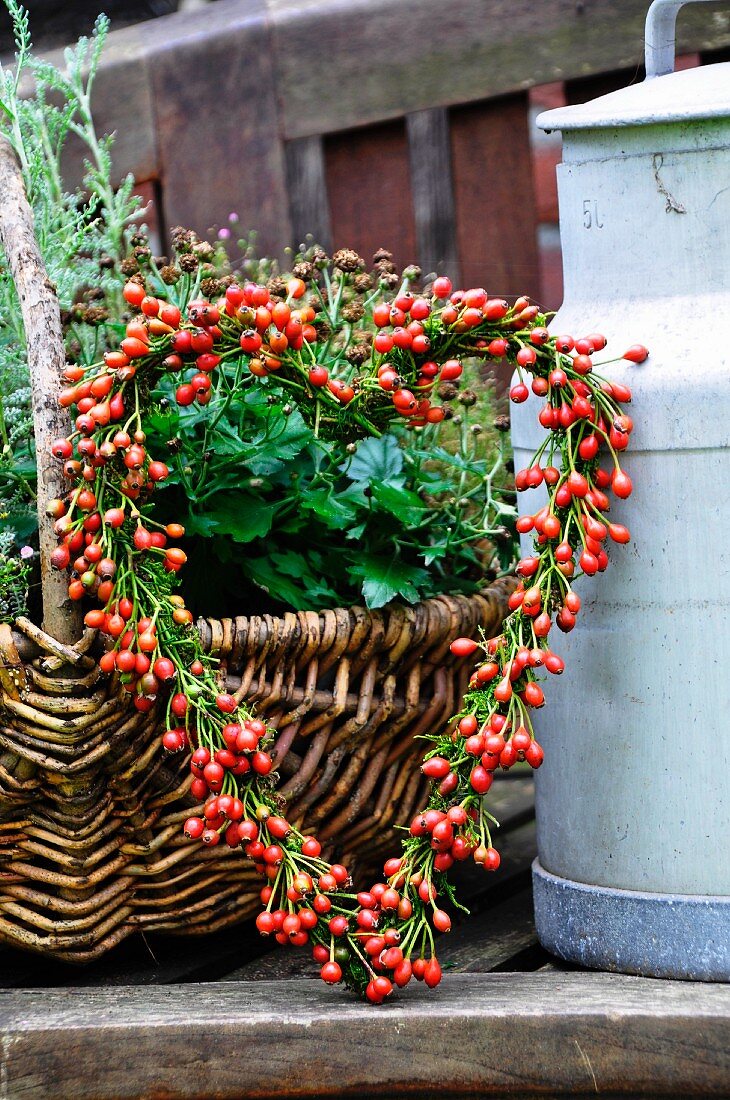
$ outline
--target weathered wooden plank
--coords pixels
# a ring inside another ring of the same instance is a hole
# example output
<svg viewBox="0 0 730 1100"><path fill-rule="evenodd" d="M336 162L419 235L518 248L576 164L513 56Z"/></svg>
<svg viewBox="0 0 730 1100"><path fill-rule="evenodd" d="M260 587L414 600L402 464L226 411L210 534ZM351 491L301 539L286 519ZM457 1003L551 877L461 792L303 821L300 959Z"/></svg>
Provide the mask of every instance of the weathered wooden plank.
<svg viewBox="0 0 730 1100"><path fill-rule="evenodd" d="M169 1098L311 1097L404 1095L523 1094L527 1092L669 1094L685 1097L727 1094L730 1069L727 1038L730 1021L730 990L726 986L655 981L613 974L539 974L447 975L437 995L419 985L378 1011L354 1001L346 991L308 982L235 983L193 987L103 990L78 994L49 990L0 994L0 1073L5 1095L24 1100L55 1100L72 1094L76 1100L113 1100L151 1095Z"/></svg>
<svg viewBox="0 0 730 1100"><path fill-rule="evenodd" d="M437 106L467 103L544 83L615 69L635 67L643 58L646 0L593 0L589 4L568 0L490 0L464 0L446 7L438 0L307 0L268 0L274 27L284 135L292 137L338 130ZM712 50L730 45L730 12L714 11L710 20L703 5L687 5L677 23L678 51ZM324 64L302 64L302 58L326 58Z"/></svg>
<svg viewBox="0 0 730 1100"><path fill-rule="evenodd" d="M411 194L411 182L407 143L404 124L400 121L329 136L324 143L327 184L331 215L333 247L353 247L370 263L374 250L384 247L393 253L395 264L400 267L416 261L416 237Z"/></svg>
<svg viewBox="0 0 730 1100"><path fill-rule="evenodd" d="M149 70L155 105L158 149L164 200L164 220L169 227L182 223L204 235L212 225L227 224L229 212L236 211L242 230L255 229L261 255L280 255L291 240L283 149L279 139L276 95L269 29L267 25L265 0L249 0L244 6L220 0L226 19L214 18L218 6L186 14L182 24L186 32L182 38L179 25L169 24L170 29L178 32L172 43L163 45L160 40ZM157 34L166 17L148 25Z"/></svg>
<svg viewBox="0 0 730 1100"><path fill-rule="evenodd" d="M448 114L447 108L436 107L407 115L406 121L410 162L411 181L417 244L417 261L425 273L436 272L450 277L455 285L459 285L459 268L456 241L456 227Z"/></svg>
<svg viewBox="0 0 730 1100"><path fill-rule="evenodd" d="M285 143L286 174L289 199L289 207L294 247L304 240L309 233L315 242L329 251L332 246L332 233L328 200L323 144L320 136L307 137Z"/></svg>
<svg viewBox="0 0 730 1100"><path fill-rule="evenodd" d="M528 100L524 93L500 99L455 109L451 113L451 132L457 235L462 277L465 286L485 286L491 296L525 294L540 297L537 245L537 217L534 197L528 124Z"/></svg>
<svg viewBox="0 0 730 1100"><path fill-rule="evenodd" d="M131 171L139 181L157 176L161 159L157 148L153 75L160 55L172 52L180 75L193 82L213 74L210 84L230 91L229 67L234 71L243 56L256 73L262 60L257 54L264 22L273 25L278 93L283 115L270 136L291 139L347 129L438 106L467 103L553 81L635 66L641 62L646 0L593 0L589 5L568 0L545 0L538 6L530 0L463 0L447 9L438 0L320 0L248 0L218 0L203 10L177 13L111 32L92 100L99 132L118 132L115 161L119 176ZM730 14L723 8L708 18L704 5L688 5L678 20L678 51L710 52L730 48ZM247 97L234 90L222 97L204 125L196 111L190 123L206 133L258 109L258 96ZM189 58L188 45L202 34L225 39L230 52L221 66L219 52L206 62L197 51ZM46 55L58 62L59 50Z"/></svg>

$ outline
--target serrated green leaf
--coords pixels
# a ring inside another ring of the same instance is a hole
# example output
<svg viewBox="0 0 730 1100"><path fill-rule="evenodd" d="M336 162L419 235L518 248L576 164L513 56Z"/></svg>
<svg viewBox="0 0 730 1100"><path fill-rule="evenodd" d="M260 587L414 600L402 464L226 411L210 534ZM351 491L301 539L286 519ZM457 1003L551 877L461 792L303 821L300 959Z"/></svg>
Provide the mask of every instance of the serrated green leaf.
<svg viewBox="0 0 730 1100"><path fill-rule="evenodd" d="M357 509L352 502L336 495L326 488L302 493L301 502L303 508L313 513L324 521L326 525L339 531L347 527L357 514Z"/></svg>
<svg viewBox="0 0 730 1100"><path fill-rule="evenodd" d="M423 501L414 493L402 487L387 482L385 483L373 483L372 488L373 499L384 509L400 519L410 524L418 524L427 508Z"/></svg>
<svg viewBox="0 0 730 1100"><path fill-rule="evenodd" d="M426 569L404 563L400 559L368 554L361 557L351 568L351 575L362 579L362 591L368 608L378 608L399 597L410 603L415 603L420 599L419 587L424 585L430 578Z"/></svg>
<svg viewBox="0 0 730 1100"><path fill-rule="evenodd" d="M268 534L271 528L275 512L274 506L263 502L250 494L239 493L215 494L206 510L205 516L191 516L194 533L206 535L227 535L236 542L247 543Z"/></svg>
<svg viewBox="0 0 730 1100"><path fill-rule="evenodd" d="M348 463L343 464L340 468L352 481L369 483L389 481L394 484L403 481L399 477L403 468L403 453L395 437L389 433L377 438L368 438L359 442L355 453Z"/></svg>

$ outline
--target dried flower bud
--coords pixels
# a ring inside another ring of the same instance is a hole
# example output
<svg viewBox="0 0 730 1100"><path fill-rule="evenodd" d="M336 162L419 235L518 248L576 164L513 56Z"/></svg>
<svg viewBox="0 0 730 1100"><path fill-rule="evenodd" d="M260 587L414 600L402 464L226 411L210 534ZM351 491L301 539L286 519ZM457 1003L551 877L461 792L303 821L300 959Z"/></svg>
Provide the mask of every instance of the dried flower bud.
<svg viewBox="0 0 730 1100"><path fill-rule="evenodd" d="M181 254L189 252L197 239L196 234L192 231L180 226L175 226L170 232L171 242L176 253Z"/></svg>
<svg viewBox="0 0 730 1100"><path fill-rule="evenodd" d="M472 389L466 389L460 393L458 399L459 403L466 407L474 406L478 399L477 395Z"/></svg>
<svg viewBox="0 0 730 1100"><path fill-rule="evenodd" d="M373 255L373 263L377 264L383 261L392 261L393 257L392 253L386 249L382 248L378 248Z"/></svg>
<svg viewBox="0 0 730 1100"><path fill-rule="evenodd" d="M120 270L123 275L128 276L133 275L139 271L139 266L136 260L132 257L127 257L120 262Z"/></svg>
<svg viewBox="0 0 730 1100"><path fill-rule="evenodd" d="M413 264L406 267L403 271L403 278L412 282L420 279L422 275L422 269L418 266Z"/></svg>
<svg viewBox="0 0 730 1100"><path fill-rule="evenodd" d="M444 401L449 401L455 399L458 394L458 387L451 382L446 381L440 384L437 391L439 398Z"/></svg>
<svg viewBox="0 0 730 1100"><path fill-rule="evenodd" d="M493 422L493 427L500 432L507 432L510 428L510 417L507 415L498 415Z"/></svg>
<svg viewBox="0 0 730 1100"><path fill-rule="evenodd" d="M182 272L191 273L196 272L198 265L198 260L196 256L190 253L186 253L179 256L178 264Z"/></svg>
<svg viewBox="0 0 730 1100"><path fill-rule="evenodd" d="M359 293L365 293L373 288L373 281L371 276L366 273L359 273L354 280L354 288Z"/></svg>

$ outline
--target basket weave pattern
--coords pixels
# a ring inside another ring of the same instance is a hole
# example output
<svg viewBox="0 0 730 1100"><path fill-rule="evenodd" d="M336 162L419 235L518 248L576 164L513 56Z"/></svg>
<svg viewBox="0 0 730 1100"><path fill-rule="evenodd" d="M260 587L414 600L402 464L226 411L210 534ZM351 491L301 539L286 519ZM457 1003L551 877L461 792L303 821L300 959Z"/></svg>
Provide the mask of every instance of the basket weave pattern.
<svg viewBox="0 0 730 1100"><path fill-rule="evenodd" d="M169 757L160 746L161 714L133 711L117 682L102 675L89 651L95 640L91 631L74 647L63 646L23 619L17 625L25 641L0 625L0 941L80 963L97 958L135 929L190 933L213 931L248 916L257 908L260 880L240 850L202 848L184 839L181 825L193 807L187 756ZM287 817L300 828L314 828L331 852L353 865L372 865L397 842L391 826L413 813L424 791L417 763L425 750L417 735L444 731L466 686L471 666L451 656L448 645L456 635L498 631L512 582L500 580L479 596L437 597L414 606L371 611L359 608L198 622L205 647L220 658L221 679L276 729L276 760ZM38 656L23 660L19 654L32 644Z"/></svg>

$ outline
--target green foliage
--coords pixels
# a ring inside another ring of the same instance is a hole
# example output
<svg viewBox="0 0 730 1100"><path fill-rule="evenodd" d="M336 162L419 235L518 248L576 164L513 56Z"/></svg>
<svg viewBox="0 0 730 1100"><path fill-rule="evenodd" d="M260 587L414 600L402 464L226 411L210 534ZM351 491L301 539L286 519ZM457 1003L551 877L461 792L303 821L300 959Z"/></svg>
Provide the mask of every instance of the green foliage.
<svg viewBox="0 0 730 1100"><path fill-rule="evenodd" d="M31 552L27 546L22 557L14 552L19 548L15 544L14 534L8 531L0 532L0 623L11 623L26 612L29 581L32 567L26 553Z"/></svg>
<svg viewBox="0 0 730 1100"><path fill-rule="evenodd" d="M352 443L318 438L277 378L256 379L235 359L220 363L212 401L204 407L175 405L173 381L163 379L151 396L165 408L150 418L149 450L168 457L172 475L157 491L156 512L162 522L182 522L186 529L185 597L194 610L211 614L286 606L306 610L364 602L377 608L397 598L410 602L445 591L471 591L512 564L514 545L508 529L515 517L506 483L502 437L489 427L493 405L490 387L481 384L478 404L461 406L454 420L413 433L396 424L386 434Z"/></svg>
<svg viewBox="0 0 730 1100"><path fill-rule="evenodd" d="M34 214L35 232L48 274L57 292L64 316L69 357L91 363L115 338L107 334L106 317L120 314L122 278L118 265L128 249L128 228L138 213L139 201L134 196L131 176L116 190L112 183L111 138L97 136L91 114L90 95L109 26L107 18L100 15L92 35L65 52L65 70L57 69L32 55L28 13L16 0L4 0L13 24L17 62L11 71L0 66L0 131L10 141L21 166L25 188ZM0 249L0 523L7 538L0 548L0 569L24 541L32 537L35 527L34 489L36 472L25 339L15 287ZM83 179L78 190L67 190L61 174L61 156L70 137L80 139L84 153Z"/></svg>

